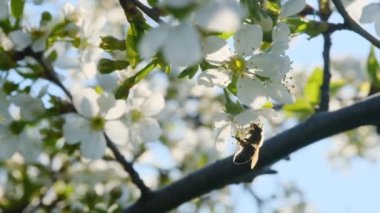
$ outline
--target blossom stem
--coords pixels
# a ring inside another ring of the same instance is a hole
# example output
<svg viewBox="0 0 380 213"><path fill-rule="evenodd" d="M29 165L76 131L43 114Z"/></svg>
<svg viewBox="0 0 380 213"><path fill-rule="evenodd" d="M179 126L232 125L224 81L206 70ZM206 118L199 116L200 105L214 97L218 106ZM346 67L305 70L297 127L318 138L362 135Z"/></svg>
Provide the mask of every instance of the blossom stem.
<svg viewBox="0 0 380 213"><path fill-rule="evenodd" d="M44 70L43 76L40 76L43 78L52 82L61 89L70 100L72 100L72 96L60 80L57 75L56 72L51 64L44 58L43 53L37 53L33 52L30 48L26 48L24 54L30 56L36 60L42 67Z"/></svg>
<svg viewBox="0 0 380 213"><path fill-rule="evenodd" d="M136 170L133 168L133 164L127 161L118 149L107 136L105 133L104 135L106 139L107 145L111 150L113 153L116 160L117 161L122 165L124 169L130 176L132 182L140 189L141 193L141 199L142 199L148 196L151 192L150 188L148 188L140 177Z"/></svg>
<svg viewBox="0 0 380 213"><path fill-rule="evenodd" d="M357 23L351 18L345 9L344 6L340 0L332 0L337 10L343 18L344 20L344 24L345 24L347 29L357 33L370 42L375 46L379 48L380 48L380 40L377 39L369 33L364 29Z"/></svg>

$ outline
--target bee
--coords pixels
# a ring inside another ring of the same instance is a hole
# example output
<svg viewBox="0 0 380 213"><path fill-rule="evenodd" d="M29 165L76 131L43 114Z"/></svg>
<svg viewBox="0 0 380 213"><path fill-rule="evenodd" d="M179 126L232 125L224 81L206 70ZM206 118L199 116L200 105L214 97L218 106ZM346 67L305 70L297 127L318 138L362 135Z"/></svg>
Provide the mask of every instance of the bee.
<svg viewBox="0 0 380 213"><path fill-rule="evenodd" d="M234 156L233 161L236 164L243 164L247 163L251 160L251 169L253 169L256 164L258 160L260 146L261 148L263 141L263 131L262 124L253 122L250 125L245 131L238 131L238 132L235 137L240 148L239 149Z"/></svg>

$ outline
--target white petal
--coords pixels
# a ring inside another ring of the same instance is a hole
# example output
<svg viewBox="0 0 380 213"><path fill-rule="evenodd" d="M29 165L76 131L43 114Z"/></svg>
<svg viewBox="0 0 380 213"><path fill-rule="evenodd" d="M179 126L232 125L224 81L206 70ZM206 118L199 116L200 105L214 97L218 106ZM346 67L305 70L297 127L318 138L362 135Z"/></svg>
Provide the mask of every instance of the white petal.
<svg viewBox="0 0 380 213"><path fill-rule="evenodd" d="M186 66L193 65L197 63L201 60L202 54L201 52L200 41L198 33L193 26L188 23L183 23L183 24L176 26L172 28L164 43L162 51L165 58L170 64L177 67L182 66Z"/></svg>
<svg viewBox="0 0 380 213"><path fill-rule="evenodd" d="M250 106L254 103L255 99L260 96L266 96L267 92L267 88L263 85L261 81L247 77L243 77L245 78L239 78L237 82L237 97L241 100L243 104Z"/></svg>
<svg viewBox="0 0 380 213"><path fill-rule="evenodd" d="M286 87L283 84L279 83L274 83L269 86L268 91L269 97L275 101L280 104L288 104L293 103L293 97Z"/></svg>
<svg viewBox="0 0 380 213"><path fill-rule="evenodd" d="M231 77L226 71L217 69L209 69L204 71L199 75L198 80L198 84L206 87L210 87L217 86L225 88L230 82L231 81Z"/></svg>
<svg viewBox="0 0 380 213"><path fill-rule="evenodd" d="M92 159L98 159L104 156L106 145L105 136L104 138L103 132L92 132L92 134L88 134L87 136L82 142L80 146L81 152L85 158Z"/></svg>
<svg viewBox="0 0 380 213"><path fill-rule="evenodd" d="M250 122L255 122L258 118L263 117L269 117L273 115L274 113L275 112L271 109L261 109L255 110L251 109L242 112L235 116L234 115L234 120L239 124L244 126L245 125L252 123Z"/></svg>
<svg viewBox="0 0 380 213"><path fill-rule="evenodd" d="M283 42L288 43L290 39L290 32L291 34L289 27L286 23L279 23L278 26L277 24L273 30L272 35L273 42Z"/></svg>
<svg viewBox="0 0 380 213"><path fill-rule="evenodd" d="M18 147L19 143L19 142L16 137L12 136L10 132L9 131L8 126L7 126L0 124L0 160L6 160L10 158L16 151Z"/></svg>
<svg viewBox="0 0 380 213"><path fill-rule="evenodd" d="M380 16L380 4L378 3L372 3L365 6L362 11L361 16L359 21L362 23L371 23L378 19Z"/></svg>
<svg viewBox="0 0 380 213"><path fill-rule="evenodd" d="M100 110L97 101L98 97L99 99L99 94L96 93L93 89L87 88L83 88L75 91L73 95L73 103L77 111L82 115L88 118L94 117L98 115Z"/></svg>
<svg viewBox="0 0 380 213"><path fill-rule="evenodd" d="M41 139L39 137L38 129L32 128L25 128L20 136L20 140L19 150L21 153L26 162L34 162L38 159L37 158L41 152L41 142L40 144Z"/></svg>
<svg viewBox="0 0 380 213"><path fill-rule="evenodd" d="M105 124L104 130L107 135L110 139L111 141L119 145L125 145L128 141L128 137L129 137L127 124L121 120L116 120L112 121L107 121Z"/></svg>
<svg viewBox="0 0 380 213"><path fill-rule="evenodd" d="M230 123L226 123L226 124L220 127L215 129L215 142L214 142L216 146L219 151L223 151L226 147L226 141L230 138L231 134L231 127Z"/></svg>
<svg viewBox="0 0 380 213"><path fill-rule="evenodd" d="M285 17L291 16L296 14L304 9L305 5L306 5L305 0L287 0L286 2L282 4L281 9L280 16Z"/></svg>
<svg viewBox="0 0 380 213"><path fill-rule="evenodd" d="M142 103L141 108L141 109L145 116L154 116L161 112L162 110L165 106L165 101L163 95L158 93L155 93L150 96Z"/></svg>
<svg viewBox="0 0 380 213"><path fill-rule="evenodd" d="M375 30L378 36L380 36L380 17L378 17L378 18L375 22Z"/></svg>
<svg viewBox="0 0 380 213"><path fill-rule="evenodd" d="M245 24L240 27L240 28L236 33L234 37L234 45L236 53L241 56L248 56L254 52L255 50L259 48L263 37L263 33L261 27L258 25L253 25Z"/></svg>
<svg viewBox="0 0 380 213"><path fill-rule="evenodd" d="M113 95L107 93L103 93L98 99L97 102L99 106L101 114L103 114L105 119L108 120L120 118L125 112L125 106L126 108L125 101L120 100L116 100Z"/></svg>
<svg viewBox="0 0 380 213"><path fill-rule="evenodd" d="M223 127L224 126L230 122L229 114L225 113L219 113L214 116L213 116L212 120L214 124L214 128L218 129L219 128Z"/></svg>
<svg viewBox="0 0 380 213"><path fill-rule="evenodd" d="M0 21L8 18L9 14L8 3L8 1L6 1L2 0L1 2L0 0Z"/></svg>
<svg viewBox="0 0 380 213"><path fill-rule="evenodd" d="M72 144L82 141L86 134L90 134L89 126L90 124L88 120L86 120L78 115L73 113L65 116L65 122L63 126L63 136L66 140L67 143Z"/></svg>
<svg viewBox="0 0 380 213"><path fill-rule="evenodd" d="M16 105L20 107L20 111L22 119L24 119L28 121L31 121L37 118L43 114L44 114L45 110L42 101L33 97L28 94L24 93L20 93L15 96L11 97L11 101Z"/></svg>
<svg viewBox="0 0 380 213"><path fill-rule="evenodd" d="M44 37L40 38L36 40L32 43L32 47L31 47L34 53L35 52L41 52L46 49L46 41Z"/></svg>
<svg viewBox="0 0 380 213"><path fill-rule="evenodd" d="M256 55L250 59L249 60L247 64L248 68L254 68L256 73L262 76L268 77L274 80L278 81L284 78L285 74L290 71L290 60L288 56L281 56L276 54L270 53L263 53L265 54Z"/></svg>
<svg viewBox="0 0 380 213"><path fill-rule="evenodd" d="M209 31L224 32L235 32L239 28L241 19L244 15L244 11L241 7L240 4L234 1L221 0L223 1L210 1L203 5L199 10L195 12L194 17L195 21L198 25L204 29Z"/></svg>
<svg viewBox="0 0 380 213"><path fill-rule="evenodd" d="M162 131L158 122L157 121L157 120L150 118L146 118L138 122L138 129L139 127L138 133L143 141L143 142L147 142L152 141L159 139L160 135L161 135ZM133 134L135 133L130 133Z"/></svg>
<svg viewBox="0 0 380 213"><path fill-rule="evenodd" d="M22 50L31 44L32 40L30 35L20 30L16 30L18 31L12 31L8 36L13 43L14 44L16 45L16 50Z"/></svg>
<svg viewBox="0 0 380 213"><path fill-rule="evenodd" d="M227 43L225 40L216 36L209 36L204 39L202 44L203 50L206 55L205 59L210 63L212 64L219 65L225 61L227 61L232 55Z"/></svg>
<svg viewBox="0 0 380 213"><path fill-rule="evenodd" d="M146 59L150 59L162 46L164 43L168 35L169 31L169 26L164 24L156 28L152 29L144 35L139 44L138 49L139 47L139 52L142 58Z"/></svg>

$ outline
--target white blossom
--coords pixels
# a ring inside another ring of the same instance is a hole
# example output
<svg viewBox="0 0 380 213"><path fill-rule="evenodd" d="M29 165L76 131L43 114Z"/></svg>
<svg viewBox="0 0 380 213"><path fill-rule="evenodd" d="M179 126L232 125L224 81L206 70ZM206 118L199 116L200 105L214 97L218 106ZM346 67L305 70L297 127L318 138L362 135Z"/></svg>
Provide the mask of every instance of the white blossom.
<svg viewBox="0 0 380 213"><path fill-rule="evenodd" d="M81 142L80 147L82 153L86 158L95 159L102 157L104 154L106 146L106 141L104 133L115 143L126 143L127 140L126 135L126 127L123 125L119 125L118 119L125 113L125 105L123 101L117 100L110 94L105 93L99 94L92 89L88 88L84 88L79 90L73 94L73 103L79 114L71 113L65 116L65 123L63 127L63 134L66 141L70 144Z"/></svg>

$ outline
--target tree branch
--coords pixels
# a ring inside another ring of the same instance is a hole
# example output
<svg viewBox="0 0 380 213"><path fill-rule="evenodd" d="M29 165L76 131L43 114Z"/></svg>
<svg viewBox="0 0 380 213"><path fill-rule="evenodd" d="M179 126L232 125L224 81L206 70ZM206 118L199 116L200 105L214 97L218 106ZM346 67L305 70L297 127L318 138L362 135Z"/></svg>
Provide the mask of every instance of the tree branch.
<svg viewBox="0 0 380 213"><path fill-rule="evenodd" d="M106 139L107 145L111 150L113 153L116 160L117 161L121 164L126 172L130 175L131 179L132 182L140 189L141 193L141 199L143 200L150 195L151 191L145 184L136 171L133 167L133 164L127 161L117 148L108 137L105 133L104 135Z"/></svg>
<svg viewBox="0 0 380 213"><path fill-rule="evenodd" d="M344 6L340 0L332 0L338 12L340 13L344 20L345 25L347 25L347 29L348 29L355 32L360 35L364 38L366 39L379 49L380 47L380 40L377 39L369 33L353 20L349 15L345 9Z"/></svg>
<svg viewBox="0 0 380 213"><path fill-rule="evenodd" d="M331 77L330 66L330 60L331 40L331 35L328 31L322 34L324 39L323 56L324 65L323 70L323 82L320 88L321 92L321 96L320 105L318 111L320 112L324 111L328 111L329 107L329 101L330 81Z"/></svg>
<svg viewBox="0 0 380 213"><path fill-rule="evenodd" d="M158 13L154 10L144 5L144 4L137 0L119 0L119 2L123 9L126 14L135 13L133 12L134 8L132 7L136 7L138 8L149 17L158 23L163 23L163 22L162 18L161 20Z"/></svg>
<svg viewBox="0 0 380 213"><path fill-rule="evenodd" d="M131 212L161 212L170 210L185 202L214 190L236 182L253 173L257 173L261 170L284 158L290 154L321 139L365 125L373 125L380 122L380 94L348 107L332 112L321 112L310 118L304 122L289 129L267 140L261 149L259 161L254 170L250 170L250 166L247 164L241 166L233 164L232 160L232 156L223 159L192 173L177 181L157 191L152 192L151 196L145 200L140 200L123 211L126 213Z"/></svg>

